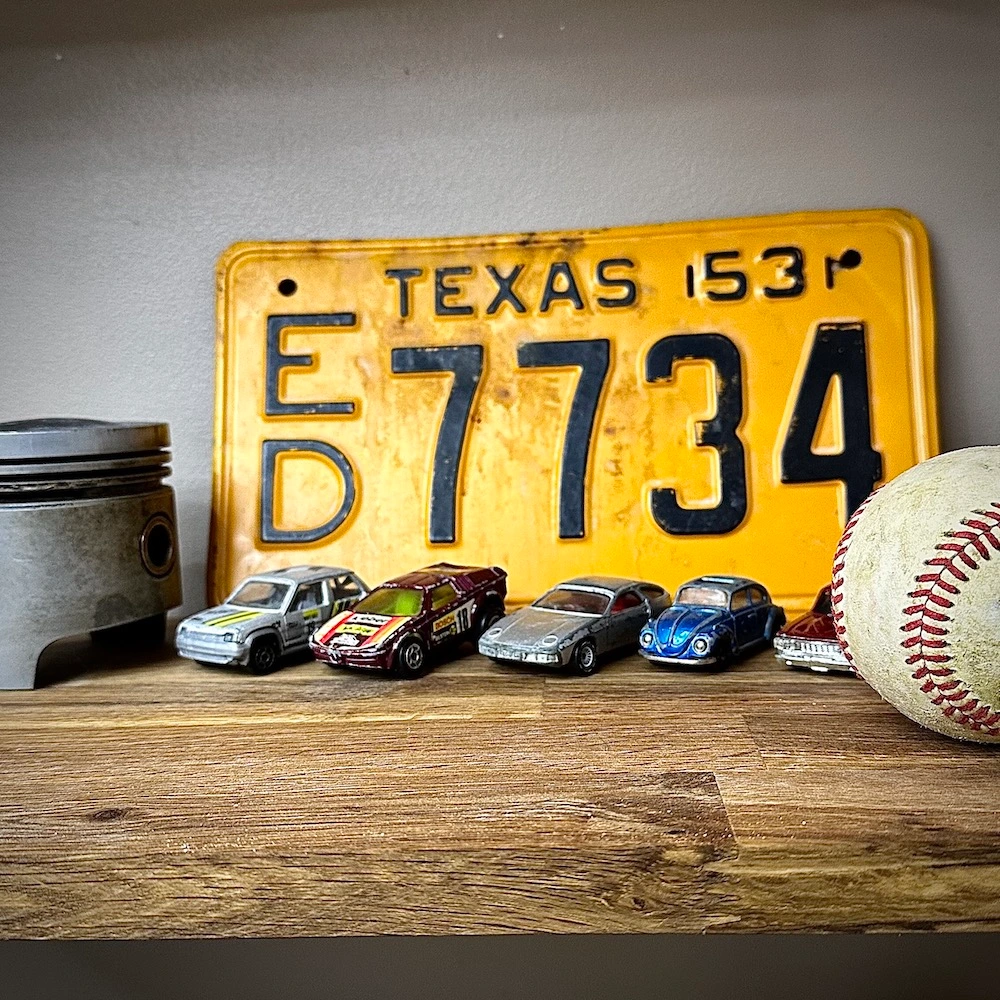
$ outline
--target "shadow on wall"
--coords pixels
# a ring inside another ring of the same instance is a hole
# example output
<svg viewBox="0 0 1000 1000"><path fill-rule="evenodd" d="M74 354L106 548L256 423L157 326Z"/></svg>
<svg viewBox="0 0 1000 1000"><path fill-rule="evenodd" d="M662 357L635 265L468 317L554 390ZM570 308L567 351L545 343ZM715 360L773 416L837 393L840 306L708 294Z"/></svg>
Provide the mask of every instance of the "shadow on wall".
<svg viewBox="0 0 1000 1000"><path fill-rule="evenodd" d="M62 46L154 40L202 35L215 26L230 28L237 22L339 9L390 8L413 8L424 4L410 0L215 0L211 3L164 3L158 0L37 0L30 4L5 4L0 11L0 36L5 46ZM743 27L766 28L766 18L779 25L810 20L829 11L843 11L845 7L871 7L857 0L814 0L806 5L797 0L760 0L727 7L725 12L700 0L677 0L660 6L664 22L673 22L683 29L732 32ZM912 0L907 6L929 8L952 14L993 15L995 0ZM514 24L519 20L517 4L490 5L498 21ZM434 3L434 18L448 20L451 5L458 17L473 4ZM573 19L580 9L576 3L564 2L549 11ZM617 14L625 24L630 17L627 4L617 6Z"/></svg>

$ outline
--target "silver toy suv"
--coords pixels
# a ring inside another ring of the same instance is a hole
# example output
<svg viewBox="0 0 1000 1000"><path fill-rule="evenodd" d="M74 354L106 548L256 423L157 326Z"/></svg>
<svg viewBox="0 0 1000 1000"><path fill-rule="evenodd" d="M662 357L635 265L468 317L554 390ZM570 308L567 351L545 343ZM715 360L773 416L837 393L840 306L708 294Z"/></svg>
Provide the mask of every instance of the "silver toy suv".
<svg viewBox="0 0 1000 1000"><path fill-rule="evenodd" d="M247 667L253 674L270 672L285 653L306 649L311 633L336 613L348 609L370 591L351 569L323 566L297 566L251 576L244 580L223 603L182 620L176 632L176 647L179 654L206 665L237 665Z"/></svg>

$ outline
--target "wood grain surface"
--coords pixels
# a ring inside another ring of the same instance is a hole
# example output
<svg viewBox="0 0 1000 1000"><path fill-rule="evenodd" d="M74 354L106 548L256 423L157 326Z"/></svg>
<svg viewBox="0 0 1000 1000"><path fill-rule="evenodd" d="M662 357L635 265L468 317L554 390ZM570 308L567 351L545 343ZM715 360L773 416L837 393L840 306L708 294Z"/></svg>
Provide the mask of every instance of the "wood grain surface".
<svg viewBox="0 0 1000 1000"><path fill-rule="evenodd" d="M47 662L48 685L32 692L0 692L0 936L115 938L419 933L1000 929L1000 749L957 743L915 727L858 680L793 672L767 652L716 674L654 669L635 655L618 659L589 679L503 668L470 653L413 682L339 673L312 661L294 663L265 678L203 667L163 654L100 650L83 641L63 644Z"/></svg>

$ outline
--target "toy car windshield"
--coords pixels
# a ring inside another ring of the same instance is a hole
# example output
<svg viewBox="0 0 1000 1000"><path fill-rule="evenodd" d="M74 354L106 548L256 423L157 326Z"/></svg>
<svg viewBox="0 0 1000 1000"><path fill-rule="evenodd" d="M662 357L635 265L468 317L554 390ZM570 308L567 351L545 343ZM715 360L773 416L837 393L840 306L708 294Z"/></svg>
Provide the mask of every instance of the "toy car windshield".
<svg viewBox="0 0 1000 1000"><path fill-rule="evenodd" d="M725 591L713 588L701 586L688 586L682 588L677 595L674 603L677 604L714 607L729 609L729 596Z"/></svg>
<svg viewBox="0 0 1000 1000"><path fill-rule="evenodd" d="M290 585L265 581L253 580L245 582L225 603L243 607L267 609L279 609L282 605L290 590Z"/></svg>
<svg viewBox="0 0 1000 1000"><path fill-rule="evenodd" d="M607 610L610 600L609 595L586 591L580 591L562 588L558 588L549 592L534 602L534 607L550 610L599 616Z"/></svg>
<svg viewBox="0 0 1000 1000"><path fill-rule="evenodd" d="M393 616L414 616L419 614L422 608L423 591L401 588L378 588L355 605L353 610L357 613L375 614Z"/></svg>

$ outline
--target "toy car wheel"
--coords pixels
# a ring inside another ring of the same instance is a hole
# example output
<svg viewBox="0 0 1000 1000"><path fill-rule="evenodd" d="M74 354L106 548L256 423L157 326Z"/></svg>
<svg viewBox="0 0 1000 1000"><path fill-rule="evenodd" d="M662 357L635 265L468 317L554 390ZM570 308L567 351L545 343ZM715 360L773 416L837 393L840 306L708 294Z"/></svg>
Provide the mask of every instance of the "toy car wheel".
<svg viewBox="0 0 1000 1000"><path fill-rule="evenodd" d="M503 617L503 610L495 605L487 605L482 609L477 617L474 632L474 638L477 640L483 636L487 630Z"/></svg>
<svg viewBox="0 0 1000 1000"><path fill-rule="evenodd" d="M734 644L731 638L725 637L718 640L712 652L714 660L718 664L725 664L734 658L735 654L734 648Z"/></svg>
<svg viewBox="0 0 1000 1000"><path fill-rule="evenodd" d="M598 670L598 658L595 644L590 640L583 640L577 644L573 654L573 664L577 673L584 676L590 676Z"/></svg>
<svg viewBox="0 0 1000 1000"><path fill-rule="evenodd" d="M255 638L251 645L247 664L250 672L256 675L266 674L273 670L277 663L280 650L277 639L266 635Z"/></svg>
<svg viewBox="0 0 1000 1000"><path fill-rule="evenodd" d="M401 676L408 677L417 677L423 672L426 660L426 651L422 642L416 638L409 638L402 642L396 652L395 659L396 672Z"/></svg>

